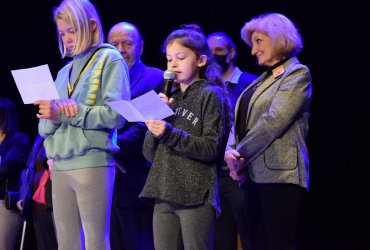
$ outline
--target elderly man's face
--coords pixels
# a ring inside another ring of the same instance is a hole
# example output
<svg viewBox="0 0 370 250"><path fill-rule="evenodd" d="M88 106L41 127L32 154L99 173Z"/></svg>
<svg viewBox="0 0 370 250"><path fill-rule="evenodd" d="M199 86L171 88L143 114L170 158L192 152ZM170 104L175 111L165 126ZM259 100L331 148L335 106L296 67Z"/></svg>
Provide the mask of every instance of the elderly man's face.
<svg viewBox="0 0 370 250"><path fill-rule="evenodd" d="M130 69L136 62L140 60L140 57L142 53L142 45L138 38L137 34L136 34L135 30L131 29L127 29L120 27L119 27L112 30L108 39L110 44L116 47L123 57L127 64Z"/></svg>

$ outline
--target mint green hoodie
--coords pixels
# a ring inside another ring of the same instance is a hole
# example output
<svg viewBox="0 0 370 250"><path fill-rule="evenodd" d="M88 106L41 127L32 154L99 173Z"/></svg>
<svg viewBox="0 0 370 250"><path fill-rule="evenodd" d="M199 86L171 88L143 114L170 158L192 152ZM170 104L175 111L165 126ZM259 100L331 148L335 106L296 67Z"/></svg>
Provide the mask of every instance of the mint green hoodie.
<svg viewBox="0 0 370 250"><path fill-rule="evenodd" d="M39 133L45 140L44 144L48 158L54 159L53 170L68 170L102 166L114 166L114 159L113 154L120 150L116 143L117 129L121 128L124 124L124 118L108 106L107 102L119 100L130 100L129 74L127 66L119 52L112 46L108 44L103 44L99 48L104 48L97 52L97 55L93 62L81 76L71 97L69 97L78 103L78 113L73 117L67 117L59 112L59 122L44 119L40 119L39 124ZM59 71L55 83L60 99L68 99L68 76L71 64L69 63ZM72 84L76 81L82 69L97 48L97 46L88 51L78 55L73 58L73 68L70 79Z"/></svg>

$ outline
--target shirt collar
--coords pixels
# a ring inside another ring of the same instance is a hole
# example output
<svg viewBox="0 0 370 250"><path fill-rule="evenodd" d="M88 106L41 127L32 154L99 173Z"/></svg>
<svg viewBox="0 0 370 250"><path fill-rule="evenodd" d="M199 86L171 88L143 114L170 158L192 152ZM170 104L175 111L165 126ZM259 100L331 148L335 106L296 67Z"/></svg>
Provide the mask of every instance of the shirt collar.
<svg viewBox="0 0 370 250"><path fill-rule="evenodd" d="M225 80L225 82L233 83L234 84L238 84L239 79L242 73L242 71L237 67L235 67L235 68L231 74L228 78L228 79Z"/></svg>

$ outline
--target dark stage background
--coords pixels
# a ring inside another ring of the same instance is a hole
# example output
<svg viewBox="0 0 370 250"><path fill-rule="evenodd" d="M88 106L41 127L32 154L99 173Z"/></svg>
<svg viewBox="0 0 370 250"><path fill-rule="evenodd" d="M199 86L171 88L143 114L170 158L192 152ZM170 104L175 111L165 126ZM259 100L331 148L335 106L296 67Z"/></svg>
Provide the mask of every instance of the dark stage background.
<svg viewBox="0 0 370 250"><path fill-rule="evenodd" d="M206 34L216 31L223 31L229 34L236 43L238 55L237 63L241 69L259 75L262 71L257 66L254 59L250 54L250 48L240 39L240 30L246 21L259 14L266 12L279 12L288 16L298 27L304 40L304 50L299 56L300 61L310 68L313 80L313 96L308 143L310 155L310 163L311 184L300 228L299 249L310 250L333 249L366 249L359 245L363 233L358 225L361 220L357 204L353 198L357 188L362 185L355 175L355 167L366 168L366 164L354 155L354 135L359 133L354 124L360 112L351 110L354 102L355 80L350 76L355 67L352 63L351 53L355 50L351 45L358 44L357 33L352 28L351 21L352 1L334 1L252 0L204 0L171 1L139 0L130 1L120 0L92 0L99 11L106 35L112 25L121 21L128 21L136 24L141 31L145 44L142 60L148 65L158 67L165 70L165 58L161 52L161 44L169 33L183 23L199 23ZM38 0L36 1L3 1L0 8L1 60L0 95L12 99L17 105L21 123L21 131L28 133L33 141L37 131L36 106L23 104L12 77L10 70L48 64L54 77L65 61L61 60L57 45L55 26L52 20L52 7L58 5L59 1L53 0ZM360 31L362 23L356 23Z"/></svg>

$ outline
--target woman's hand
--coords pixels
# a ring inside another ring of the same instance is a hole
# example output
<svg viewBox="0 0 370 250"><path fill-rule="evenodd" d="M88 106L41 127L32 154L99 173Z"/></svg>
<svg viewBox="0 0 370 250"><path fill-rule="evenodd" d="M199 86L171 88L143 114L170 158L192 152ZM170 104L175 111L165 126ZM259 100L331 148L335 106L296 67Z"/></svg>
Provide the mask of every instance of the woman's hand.
<svg viewBox="0 0 370 250"><path fill-rule="evenodd" d="M166 122L162 120L146 120L145 123L148 128L148 129L154 136L159 138L166 132L167 128L167 122Z"/></svg>
<svg viewBox="0 0 370 250"><path fill-rule="evenodd" d="M234 150L235 149L230 149L225 152L224 159L230 171L238 172L239 171L243 168L245 163L246 159L242 157L241 156L238 151Z"/></svg>
<svg viewBox="0 0 370 250"><path fill-rule="evenodd" d="M17 205L17 207L22 213L24 206L24 201L23 200L19 200L16 205Z"/></svg>
<svg viewBox="0 0 370 250"><path fill-rule="evenodd" d="M239 152L233 149L232 149L225 151L224 159L230 171L230 176L233 180L240 181L244 180L247 177L246 172L245 163L246 159L239 154Z"/></svg>
<svg viewBox="0 0 370 250"><path fill-rule="evenodd" d="M230 171L230 176L233 180L240 181L245 179L246 178L247 178L246 172L247 173L245 170L245 168L244 168L242 169L241 170L237 172L238 171Z"/></svg>

